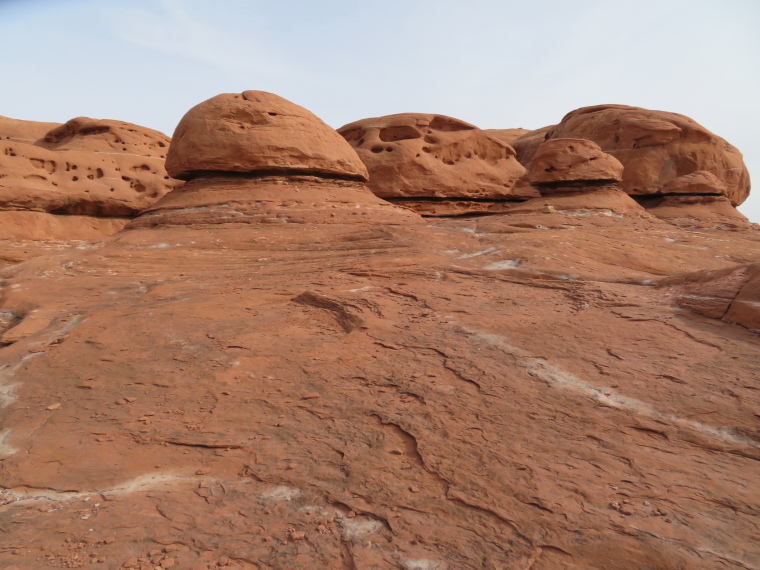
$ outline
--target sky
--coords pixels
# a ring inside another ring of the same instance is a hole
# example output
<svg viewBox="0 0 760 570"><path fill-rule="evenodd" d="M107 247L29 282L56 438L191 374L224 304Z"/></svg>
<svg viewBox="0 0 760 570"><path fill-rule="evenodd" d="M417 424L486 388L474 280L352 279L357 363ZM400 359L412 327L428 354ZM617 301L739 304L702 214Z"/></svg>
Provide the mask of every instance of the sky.
<svg viewBox="0 0 760 570"><path fill-rule="evenodd" d="M335 128L356 120L402 112L438 113L462 119L483 128L538 128L556 123L569 111L594 104L617 103L680 113L689 116L740 149L753 179L760 180L760 0L385 0L381 2L347 0L0 0L0 46L3 60L0 78L0 115L27 120L62 122L77 116L128 121L171 134L182 115L194 105L217 94L252 89L273 92L307 108ZM760 188L739 209L753 221L760 223Z"/></svg>

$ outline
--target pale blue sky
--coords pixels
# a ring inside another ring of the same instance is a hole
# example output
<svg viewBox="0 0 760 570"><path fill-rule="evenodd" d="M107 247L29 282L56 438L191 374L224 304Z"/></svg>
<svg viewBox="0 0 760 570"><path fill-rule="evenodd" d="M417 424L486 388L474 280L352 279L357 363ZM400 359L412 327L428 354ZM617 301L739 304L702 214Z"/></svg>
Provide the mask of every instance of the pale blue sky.
<svg viewBox="0 0 760 570"><path fill-rule="evenodd" d="M62 122L76 116L121 119L171 133L180 118L191 106L218 93L257 89L274 92L306 107L334 127L366 117L403 112L434 112L457 117L485 128L536 128L558 122L564 114L578 107L603 103L618 103L678 112L692 117L742 150L751 175L760 176L760 114L757 103L760 81L760 0L519 0L386 0L377 3L358 0L213 0L0 0L0 46L3 60L0 114L21 119ZM754 221L760 222L760 189L740 209Z"/></svg>

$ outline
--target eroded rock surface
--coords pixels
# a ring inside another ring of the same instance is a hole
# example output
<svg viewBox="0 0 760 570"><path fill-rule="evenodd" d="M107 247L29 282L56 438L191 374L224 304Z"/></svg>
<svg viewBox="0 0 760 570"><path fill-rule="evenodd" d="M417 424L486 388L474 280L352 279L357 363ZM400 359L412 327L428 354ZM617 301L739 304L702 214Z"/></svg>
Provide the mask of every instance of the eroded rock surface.
<svg viewBox="0 0 760 570"><path fill-rule="evenodd" d="M369 186L376 195L396 203L400 203L429 215L444 215L462 212L473 213L473 209L492 209L496 201L521 200L537 196L538 192L529 185L519 183L526 172L517 160L511 146L468 123L449 117L438 115L408 113L361 120L341 127L339 131L356 150L369 171ZM424 203L431 200L437 202L431 206Z"/></svg>
<svg viewBox="0 0 760 570"><path fill-rule="evenodd" d="M623 187L630 195L647 195L664 193L669 183L681 177L691 175L698 171L711 174L721 183L710 188L710 192L725 195L734 206L742 203L748 195L750 186L749 175L740 152L725 140L709 131L692 119L679 114L619 105L600 105L575 110L565 116L562 121L548 132L549 138L579 138L591 140L599 145L603 151L612 155L624 165ZM705 189L693 186L695 192L704 193Z"/></svg>
<svg viewBox="0 0 760 570"><path fill-rule="evenodd" d="M132 217L156 201L180 182L169 178L164 167L164 159L169 143L169 138L158 132L125 122L77 118L63 124L23 121L0 117L0 240L34 240L26 248L39 249L41 240L61 241L86 240L107 236L119 231ZM0 245L3 257L14 258L13 243L2 241Z"/></svg>
<svg viewBox="0 0 760 570"><path fill-rule="evenodd" d="M164 157L170 140L159 132L123 122L77 118L54 128L33 142L22 142L22 132L0 143L0 210L49 212L80 215L123 217L134 215L157 200L178 183L167 176L164 166Z"/></svg>

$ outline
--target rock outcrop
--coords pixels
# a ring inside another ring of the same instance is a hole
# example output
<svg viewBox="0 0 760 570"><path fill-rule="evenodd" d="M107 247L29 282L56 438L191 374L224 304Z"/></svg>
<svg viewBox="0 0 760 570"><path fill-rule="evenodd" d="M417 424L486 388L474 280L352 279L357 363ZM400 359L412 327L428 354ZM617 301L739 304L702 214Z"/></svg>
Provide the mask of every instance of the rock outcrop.
<svg viewBox="0 0 760 570"><path fill-rule="evenodd" d="M529 185L520 183L526 172L516 159L514 149L509 145L468 123L441 115L408 113L361 120L345 125L338 130L357 152L369 171L369 186L376 195L394 203L402 204L428 215L445 215L497 211L505 207L505 202L536 197L539 193Z"/></svg>
<svg viewBox="0 0 760 570"><path fill-rule="evenodd" d="M0 237L38 239L86 239L110 234L122 227L132 217L156 201L179 183L168 176L163 165L169 142L168 137L156 131L119 121L77 118L60 125L3 118L0 122L0 214L4 221ZM64 221L58 214L68 216Z"/></svg>
<svg viewBox="0 0 760 570"><path fill-rule="evenodd" d="M532 184L553 185L560 183L615 182L622 182L623 170L623 165L612 156L603 152L598 145L590 141L582 139L551 139L541 144L534 154L527 177Z"/></svg>
<svg viewBox="0 0 760 570"><path fill-rule="evenodd" d="M760 331L760 264L743 265L725 270L699 272L675 279L676 282L680 281L685 282L676 298L676 303L681 307L715 319L721 319Z"/></svg>
<svg viewBox="0 0 760 570"><path fill-rule="evenodd" d="M484 132L493 137L498 139L507 144L511 145L517 139L533 131L521 128L513 128L511 129L484 129Z"/></svg>
<svg viewBox="0 0 760 570"><path fill-rule="evenodd" d="M603 151L612 155L624 165L623 187L630 195L639 196L667 193L669 184L684 176L689 177L697 172L713 174L718 183L711 186L691 185L696 193L720 194L726 196L734 206L742 203L748 195L750 186L749 176L740 151L690 118L678 114L619 105L600 105L575 110L565 116L560 123L547 132L549 138L583 138L597 143ZM694 180L689 178L683 183L687 185Z"/></svg>
<svg viewBox="0 0 760 570"><path fill-rule="evenodd" d="M515 139L510 143L515 150L518 161L527 168L529 168L532 158L539 146L549 139L549 134L556 124L530 131Z"/></svg>
<svg viewBox="0 0 760 570"><path fill-rule="evenodd" d="M504 568L542 570L743 570L760 567L756 545L760 499L760 456L759 229L751 226L681 228L647 214L623 215L615 209L619 196L640 208L625 192L560 193L550 198L567 202L603 196L610 210L524 211L507 215L438 218L432 223L377 199L357 178L296 169L197 172L124 231L95 243L55 251L0 270L0 520L2 569L87 567L132 570L186 568L202 570L398 568L408 570Z"/></svg>
<svg viewBox="0 0 760 570"><path fill-rule="evenodd" d="M221 94L201 103L186 113L175 130L172 145L165 165L171 176L186 180L207 172L245 173L273 171L346 177L364 181L368 178L366 169L355 153L335 131L307 110L271 93L250 90L239 94Z"/></svg>
<svg viewBox="0 0 760 570"><path fill-rule="evenodd" d="M367 177L366 169L354 150L340 135L307 110L273 94L259 91L246 91L241 94L224 94L216 96L192 108L181 120L173 137L167 160L167 168L171 174L189 181L145 211L131 226L186 225L273 223L356 223L379 224L410 223L419 219L414 213L398 208L375 196L364 183Z"/></svg>

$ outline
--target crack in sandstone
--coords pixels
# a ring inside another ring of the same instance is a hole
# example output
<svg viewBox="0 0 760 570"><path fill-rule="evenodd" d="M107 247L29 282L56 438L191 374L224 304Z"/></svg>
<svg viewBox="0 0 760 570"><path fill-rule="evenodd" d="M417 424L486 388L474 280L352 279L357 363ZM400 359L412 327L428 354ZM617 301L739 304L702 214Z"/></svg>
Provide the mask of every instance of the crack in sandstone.
<svg viewBox="0 0 760 570"><path fill-rule="evenodd" d="M457 493L453 483L444 477L437 471L429 466L423 457L419 449L417 438L408 431L396 423L383 420L378 414L372 414L380 421L382 425L392 426L399 430L409 438L413 444L413 451L417 460L423 469L429 474L438 480L444 487L444 495L447 500L459 506L471 509L485 515L490 518L495 518L503 524L506 524L515 534L515 535L530 545L533 541L521 532L516 522L505 517L494 510L470 502ZM477 535L481 536L475 529L469 529Z"/></svg>

